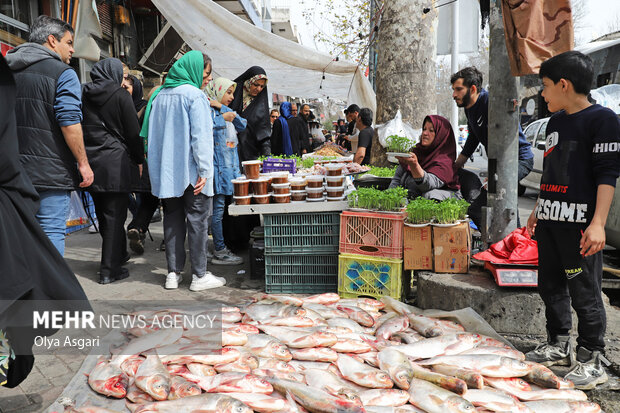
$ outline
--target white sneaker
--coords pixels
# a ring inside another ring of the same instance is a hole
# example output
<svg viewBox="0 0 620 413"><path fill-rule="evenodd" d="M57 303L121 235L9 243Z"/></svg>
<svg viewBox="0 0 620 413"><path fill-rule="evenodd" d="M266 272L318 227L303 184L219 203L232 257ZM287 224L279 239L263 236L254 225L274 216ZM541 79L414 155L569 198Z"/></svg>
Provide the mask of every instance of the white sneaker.
<svg viewBox="0 0 620 413"><path fill-rule="evenodd" d="M194 273L192 280L190 287L189 286L190 291L199 291L207 289L218 288L224 286L226 282L225 278L220 277L216 277L211 273L208 270L203 277L199 277Z"/></svg>
<svg viewBox="0 0 620 413"><path fill-rule="evenodd" d="M165 289L176 289L178 288L178 284L182 279L182 275L179 273L173 272L171 272L167 275L165 285Z"/></svg>

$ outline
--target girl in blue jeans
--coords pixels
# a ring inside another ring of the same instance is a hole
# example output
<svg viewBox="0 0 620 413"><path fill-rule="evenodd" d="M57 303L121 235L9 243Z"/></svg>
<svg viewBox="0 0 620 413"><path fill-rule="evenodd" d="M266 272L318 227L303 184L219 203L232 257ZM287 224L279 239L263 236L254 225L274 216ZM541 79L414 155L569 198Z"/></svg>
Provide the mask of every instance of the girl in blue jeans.
<svg viewBox="0 0 620 413"><path fill-rule="evenodd" d="M224 243L223 228L222 224L225 205L225 197L233 195L233 185L231 180L240 176L240 172L236 134L231 132L227 128L227 123L231 122L236 132L244 131L248 122L227 106L233 101L236 83L228 79L220 77L208 85L206 91L210 101L213 119L214 167L214 186L213 209L211 228L215 252L211 263L222 265L238 265L243 263L243 259L230 251Z"/></svg>

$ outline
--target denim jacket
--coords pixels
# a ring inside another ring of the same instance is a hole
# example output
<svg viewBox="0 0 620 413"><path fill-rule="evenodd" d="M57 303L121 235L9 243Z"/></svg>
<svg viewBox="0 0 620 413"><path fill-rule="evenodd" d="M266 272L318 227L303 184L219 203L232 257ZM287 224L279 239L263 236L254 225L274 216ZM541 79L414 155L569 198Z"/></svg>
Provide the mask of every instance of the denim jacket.
<svg viewBox="0 0 620 413"><path fill-rule="evenodd" d="M226 145L227 133L226 122L222 115L227 112L233 111L226 106L222 105L221 109L211 107L213 122L214 162L214 179L213 183L214 189L214 194L225 195L233 195L233 185L230 181L240 176L240 169L238 151L238 147L230 148ZM247 125L247 121L238 114L232 122L237 132L243 131Z"/></svg>

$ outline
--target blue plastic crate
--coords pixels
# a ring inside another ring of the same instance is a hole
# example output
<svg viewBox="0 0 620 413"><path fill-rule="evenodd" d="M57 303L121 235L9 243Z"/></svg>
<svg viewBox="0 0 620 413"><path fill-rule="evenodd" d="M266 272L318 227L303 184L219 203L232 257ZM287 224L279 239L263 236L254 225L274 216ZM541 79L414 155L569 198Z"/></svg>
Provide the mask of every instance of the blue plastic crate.
<svg viewBox="0 0 620 413"><path fill-rule="evenodd" d="M297 160L291 159L266 158L268 159L263 160L262 167L262 172L265 173L281 171L285 171L295 174L297 170L296 161Z"/></svg>
<svg viewBox="0 0 620 413"><path fill-rule="evenodd" d="M309 213L288 214L264 214L265 254L273 254L311 253L318 254L337 254L339 246L340 222L339 212Z"/></svg>

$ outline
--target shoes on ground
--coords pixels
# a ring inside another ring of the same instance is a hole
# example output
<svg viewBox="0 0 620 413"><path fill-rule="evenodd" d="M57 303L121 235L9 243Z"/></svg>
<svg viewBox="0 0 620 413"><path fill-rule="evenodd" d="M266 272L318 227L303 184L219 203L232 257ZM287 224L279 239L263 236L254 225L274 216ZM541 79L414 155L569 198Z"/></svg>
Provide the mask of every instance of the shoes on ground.
<svg viewBox="0 0 620 413"><path fill-rule="evenodd" d="M213 264L220 265L238 265L243 264L243 258L240 257L231 252L228 248L224 248L223 250L219 251L215 251L215 252L211 261Z"/></svg>
<svg viewBox="0 0 620 413"><path fill-rule="evenodd" d="M217 288L221 287L225 285L226 281L223 277L218 277L214 276L211 272L207 271L205 275L199 278L195 273L193 277L191 284L189 288L192 291L201 291L207 289Z"/></svg>
<svg viewBox="0 0 620 413"><path fill-rule="evenodd" d="M576 360L576 365L566 374L565 379L573 382L576 389L583 390L590 390L595 388L595 387L608 381L608 377L603 366L603 360L605 360L600 351L591 351L583 347L579 347L577 351Z"/></svg>
<svg viewBox="0 0 620 413"><path fill-rule="evenodd" d="M129 277L129 272L127 268L122 267L119 273L114 275L108 275L104 276L100 275L99 282L101 284L107 284L120 280L125 279Z"/></svg>
<svg viewBox="0 0 620 413"><path fill-rule="evenodd" d="M526 360L538 363L548 367L554 365L567 366L571 366L573 356L572 345L570 341L570 336L566 335L567 336L558 336L554 338L550 338L548 342L540 345L530 352L526 353Z"/></svg>
<svg viewBox="0 0 620 413"><path fill-rule="evenodd" d="M176 289L178 288L178 284L182 281L182 275L179 273L173 272L171 272L167 275L164 288L167 289Z"/></svg>
<svg viewBox="0 0 620 413"><path fill-rule="evenodd" d="M146 235L145 233L135 228L127 230L127 238L129 239L129 243L130 249L138 255L142 255L144 252L144 242Z"/></svg>

